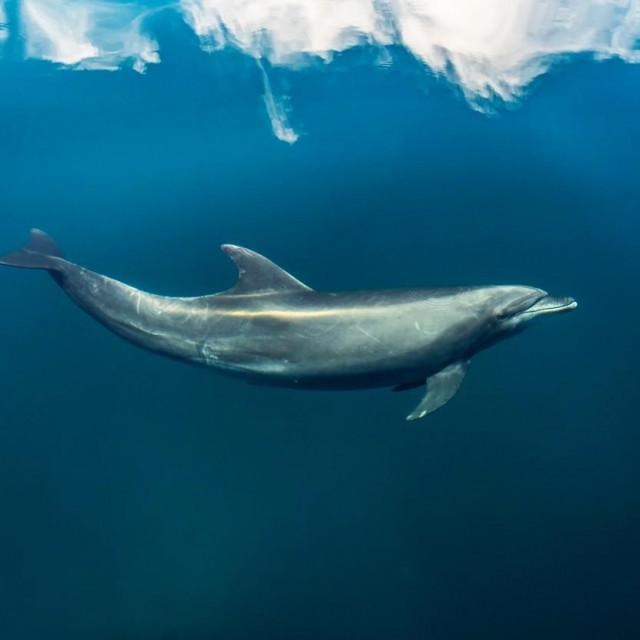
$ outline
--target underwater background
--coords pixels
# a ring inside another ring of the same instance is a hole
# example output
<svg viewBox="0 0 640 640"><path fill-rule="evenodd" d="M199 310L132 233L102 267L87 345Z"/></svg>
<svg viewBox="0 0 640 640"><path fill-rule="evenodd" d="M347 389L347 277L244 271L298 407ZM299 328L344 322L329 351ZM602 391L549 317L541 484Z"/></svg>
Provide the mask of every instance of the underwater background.
<svg viewBox="0 0 640 640"><path fill-rule="evenodd" d="M0 637L8 640L103 639L633 638L639 635L640 434L638 430L640 226L640 67L615 59L597 63L579 56L535 81L521 102L488 112L471 109L457 87L425 70L399 47L388 64L374 64L377 53L363 46L277 78L293 107L288 116L298 142L274 137L263 99L265 72L237 48L207 54L184 22L166 13L155 17L154 32L164 59L145 73L61 70L47 60L25 59L21 39L9 36L0 66L0 255L24 244L31 226L45 229L75 263L150 291L168 295L201 295L231 287L237 274L218 246L226 241L260 251L313 288L324 290L519 283L578 299L576 312L549 320L475 358L464 386L448 406L423 421L407 424L403 418L418 402L422 391L302 392L255 387L135 349L80 312L44 273L0 268Z"/></svg>

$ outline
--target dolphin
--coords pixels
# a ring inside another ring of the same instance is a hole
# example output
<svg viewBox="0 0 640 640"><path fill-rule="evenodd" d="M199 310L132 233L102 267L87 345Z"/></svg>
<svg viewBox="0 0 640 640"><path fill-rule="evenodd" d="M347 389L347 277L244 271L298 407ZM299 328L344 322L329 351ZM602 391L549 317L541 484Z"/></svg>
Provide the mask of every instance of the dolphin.
<svg viewBox="0 0 640 640"><path fill-rule="evenodd" d="M224 243L221 248L238 268L237 284L227 291L199 297L168 297L150 294L67 261L56 243L41 230L32 229L30 240L23 248L0 258L0 265L47 270L66 293L83 310L118 335L143 348L171 358L211 368L255 384L304 389L342 390L387 387L400 391L426 385L425 395L406 420L420 419L445 405L457 392L475 354L519 332L544 315L566 312L578 307L571 297L554 297L540 289L527 286L480 286L361 291L333 293L314 291L262 255L241 247Z"/></svg>

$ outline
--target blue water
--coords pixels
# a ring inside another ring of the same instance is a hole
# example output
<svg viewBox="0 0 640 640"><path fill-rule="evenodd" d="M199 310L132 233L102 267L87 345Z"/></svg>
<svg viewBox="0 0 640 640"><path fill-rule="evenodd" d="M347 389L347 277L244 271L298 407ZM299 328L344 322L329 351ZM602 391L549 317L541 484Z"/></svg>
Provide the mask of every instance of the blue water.
<svg viewBox="0 0 640 640"><path fill-rule="evenodd" d="M578 311L552 319L477 357L459 394L447 407L422 422L404 423L421 392L298 392L254 387L143 352L109 333L73 305L43 273L0 268L0 550L0 637L8 639L319 639L632 638L640 634L638 536L640 493L638 405L640 194L640 67L575 60L535 83L520 106L489 117L472 111L447 83L425 75L400 54L390 68L374 67L362 50L282 78L295 109L290 118L303 134L294 146L272 136L262 100L262 82L255 64L231 50L211 57L199 51L186 27L167 20L160 30L164 62L146 73L63 72L46 63L5 60L0 67L0 254L20 246L33 226L47 230L74 262L148 290L171 295L205 294L232 286L236 273L217 246L228 241L261 251L312 287L325 290L519 282L578 298Z"/></svg>

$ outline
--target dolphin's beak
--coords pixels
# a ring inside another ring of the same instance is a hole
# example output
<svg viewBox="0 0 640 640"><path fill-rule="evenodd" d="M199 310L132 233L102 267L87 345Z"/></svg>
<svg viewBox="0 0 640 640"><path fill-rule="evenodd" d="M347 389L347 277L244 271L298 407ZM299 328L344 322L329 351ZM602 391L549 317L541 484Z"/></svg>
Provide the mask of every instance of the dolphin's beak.
<svg viewBox="0 0 640 640"><path fill-rule="evenodd" d="M560 313L570 311L574 309L578 306L577 302L571 297L555 297L547 295L541 298L530 307L518 314L518 315L532 318L540 315L552 313Z"/></svg>

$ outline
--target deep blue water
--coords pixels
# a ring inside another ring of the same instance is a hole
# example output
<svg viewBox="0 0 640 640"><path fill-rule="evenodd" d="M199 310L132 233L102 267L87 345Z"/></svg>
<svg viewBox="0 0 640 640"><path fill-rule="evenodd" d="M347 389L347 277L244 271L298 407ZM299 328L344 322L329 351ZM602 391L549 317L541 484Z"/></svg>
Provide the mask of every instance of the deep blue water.
<svg viewBox="0 0 640 640"><path fill-rule="evenodd" d="M638 403L640 196L640 67L575 60L535 83L521 106L487 117L471 110L450 86L425 75L399 53L391 68L373 67L362 50L283 78L295 108L291 119L305 134L291 147L272 136L264 110L260 76L254 64L237 53L201 54L185 27L167 22L160 31L165 61L147 74L57 71L46 63L5 61L0 68L0 254L20 246L34 225L48 231L73 261L150 291L178 295L211 293L231 286L235 269L217 247L225 241L258 249L314 288L327 290L520 282L579 299L577 312L549 320L476 358L461 391L446 408L424 421L408 424L403 417L418 403L420 392L296 392L253 387L135 349L80 312L43 273L0 269L0 514L0 637L10 639L311 639L632 638L640 634L638 526L640 522Z"/></svg>

